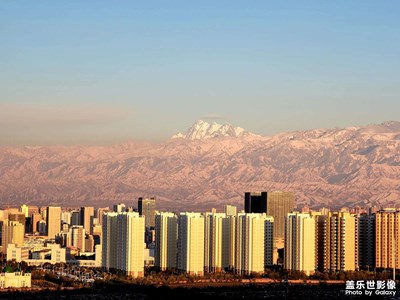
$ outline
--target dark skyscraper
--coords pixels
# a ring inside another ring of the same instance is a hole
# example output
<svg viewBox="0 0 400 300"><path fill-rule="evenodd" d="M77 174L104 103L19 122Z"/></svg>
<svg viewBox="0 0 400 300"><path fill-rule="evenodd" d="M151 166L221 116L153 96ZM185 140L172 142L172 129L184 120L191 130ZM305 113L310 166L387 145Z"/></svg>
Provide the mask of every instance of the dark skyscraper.
<svg viewBox="0 0 400 300"><path fill-rule="evenodd" d="M294 208L294 194L289 192L277 191L272 192L267 192L255 193L245 192L245 213L265 213L270 216L274 216L274 238L279 238L283 239L284 235L284 230L285 218L289 212L292 212Z"/></svg>
<svg viewBox="0 0 400 300"><path fill-rule="evenodd" d="M80 211L72 211L71 214L71 225L81 225L80 215Z"/></svg>
<svg viewBox="0 0 400 300"><path fill-rule="evenodd" d="M267 192L255 193L246 192L245 195L245 212L248 213L266 213L267 209L266 204L267 206Z"/></svg>
<svg viewBox="0 0 400 300"><path fill-rule="evenodd" d="M375 229L375 214L362 214L359 216L358 241L358 264L361 269L367 269L367 270L375 268Z"/></svg>
<svg viewBox="0 0 400 300"><path fill-rule="evenodd" d="M94 215L94 207L81 207L80 216L80 224L83 225L84 229L85 229L86 233L91 234L92 232L93 221Z"/></svg>
<svg viewBox="0 0 400 300"><path fill-rule="evenodd" d="M278 249L282 249L284 246L284 235L285 219L288 213L292 212L294 209L294 194L289 192L277 191L272 192L267 192L255 193L245 192L245 213L265 213L270 216L274 216L274 224L273 233L275 248Z"/></svg>
<svg viewBox="0 0 400 300"><path fill-rule="evenodd" d="M156 202L155 198L144 198L140 197L138 200L138 211L140 215L144 215L145 217L145 226L148 227L155 227L155 208Z"/></svg>

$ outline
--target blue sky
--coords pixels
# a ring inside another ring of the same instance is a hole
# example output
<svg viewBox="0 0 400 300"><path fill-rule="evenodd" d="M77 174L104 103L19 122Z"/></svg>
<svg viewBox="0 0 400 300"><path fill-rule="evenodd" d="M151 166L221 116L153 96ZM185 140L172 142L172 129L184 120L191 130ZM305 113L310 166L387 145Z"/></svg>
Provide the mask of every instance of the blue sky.
<svg viewBox="0 0 400 300"><path fill-rule="evenodd" d="M1 1L0 11L0 145L79 144L108 144L131 139L157 141L163 141L176 132L185 130L198 119L223 123L228 122L259 134L268 135L284 131L361 125L399 119L400 105L400 2L395 1L95 1Z"/></svg>

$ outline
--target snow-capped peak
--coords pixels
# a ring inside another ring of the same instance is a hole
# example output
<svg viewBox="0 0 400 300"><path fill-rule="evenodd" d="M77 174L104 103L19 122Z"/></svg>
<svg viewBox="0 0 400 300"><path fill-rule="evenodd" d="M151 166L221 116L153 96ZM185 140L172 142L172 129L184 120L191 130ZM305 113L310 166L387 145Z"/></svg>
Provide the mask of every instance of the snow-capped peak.
<svg viewBox="0 0 400 300"><path fill-rule="evenodd" d="M190 140L203 139L213 138L218 137L237 137L237 138L245 136L257 136L249 132L246 132L243 128L239 127L235 127L230 124L224 124L222 125L214 122L211 124L202 120L198 120L187 130L185 134L179 133L171 137L174 139L177 138L182 138Z"/></svg>

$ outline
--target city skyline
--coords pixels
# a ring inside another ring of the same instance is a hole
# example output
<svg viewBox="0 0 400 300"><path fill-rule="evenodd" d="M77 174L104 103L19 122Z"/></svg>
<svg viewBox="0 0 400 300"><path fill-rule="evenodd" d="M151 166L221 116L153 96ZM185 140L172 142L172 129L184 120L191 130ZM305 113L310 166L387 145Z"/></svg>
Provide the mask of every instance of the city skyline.
<svg viewBox="0 0 400 300"><path fill-rule="evenodd" d="M0 145L95 144L103 145L130 140L162 141L183 130L199 119L235 124L259 135L269 135L296 130L356 126L398 119L399 69L399 3L392 1L383 4L372 1L324 3L309 1L301 3L290 1L286 4L258 2L252 4L204 1L200 3L173 2L127 3L116 5L103 1L97 4L77 1L55 2L5 1L0 9L0 36L4 42L0 50L0 127Z"/></svg>
<svg viewBox="0 0 400 300"><path fill-rule="evenodd" d="M400 103L400 1L316 1L181 1L58 1L4 0L0 6L0 209L0 290L5 298L130 298L169 299L342 298L346 296L396 296L400 290Z"/></svg>
<svg viewBox="0 0 400 300"><path fill-rule="evenodd" d="M199 212L157 212L156 219L155 234L148 246L143 242L145 234L145 217L127 207L126 210L118 212L104 208L97 209L90 229L85 232L82 218L80 225L73 225L72 211L49 206L40 208L40 213L53 231L44 230L43 234L33 234L32 217L39 207L23 205L22 206L0 210L0 220L4 227L2 244L4 253L10 243L11 256L26 255L25 250L30 244L24 244L29 238L46 238L56 242L55 249L68 246L73 251L94 253L103 256L104 267L111 268L109 261L114 265L126 254L124 249L121 253L114 252L119 248L115 244L126 244L127 237L136 236L136 241L131 244L138 248L131 253L143 255L143 247L156 249L154 264L163 270L173 268L176 262L178 269L190 273L202 272L203 267L211 272L218 272L234 268L236 272L243 273L252 270L259 272L274 265L282 264L282 261L273 261L275 220L273 216L263 213L246 213L242 211L232 215L220 213L215 210ZM309 276L317 269L323 272L334 270L348 271L360 268L366 269L376 264L376 267L389 268L395 263L399 265L399 260L392 260L391 255L398 256L400 252L393 248L393 242L400 243L398 227L393 227L400 215L400 210L391 208L363 208L354 209L344 208L339 211L332 211L325 208L315 211L304 206L300 211L292 210L285 215L285 253L292 257L285 257L288 269L306 271ZM249 251L258 251L257 260L252 259ZM181 262L176 261L175 251L182 253ZM51 210L54 218L58 220L57 224L48 217ZM95 245L102 245L103 251L97 252ZM307 268L301 265L306 262L299 254L308 259ZM94 228L99 226L103 229L96 233ZM197 254L198 249L203 249L205 254ZM18 254L14 251L16 248L24 250ZM318 241L318 247L308 240ZM235 266L231 264L236 252ZM370 224L366 227L364 222L368 219ZM28 208L28 217L23 213ZM370 239L366 239L366 234L371 235ZM307 220L307 230L303 222ZM144 273L133 275L141 277ZM147 260L142 256L139 261ZM129 271L123 267L117 269ZM302 244L295 246L298 241Z"/></svg>
<svg viewBox="0 0 400 300"><path fill-rule="evenodd" d="M213 208L209 211L195 212L156 212L154 228L150 232L145 224L148 217L135 212L123 203L114 204L113 209L84 207L73 210L49 206L40 208L28 205L0 210L1 243L4 269L1 275L0 287L29 288L33 284L41 292L52 277L33 282L37 274L57 275L58 285L73 284L73 290L83 287L96 290L100 281L103 287L110 283L115 287L120 281L133 286L138 284L142 287L180 285L194 283L204 286L217 281L219 289L233 281L240 285L261 284L266 289L270 284L286 286L286 295L288 286L300 281L308 285L334 285L343 284L346 295L396 295L396 271L400 266L400 231L397 225L400 218L400 209L384 207L343 208L338 211L322 208L317 211L302 206L301 212L293 209L286 213L285 205L274 205L287 202L292 197L283 194L268 196L266 192L257 193L252 192L244 194L242 206L246 209L268 211L259 213L238 211L236 206L225 206L222 213ZM280 249L279 260L275 259L277 242L274 237L281 230L276 226L282 213L286 215L283 240L284 248ZM94 212L87 232L84 227L87 212ZM73 212L84 215L75 226ZM44 220L34 222L34 216L38 213ZM268 213L269 199L275 207ZM34 233L34 227L42 227L39 232Z"/></svg>

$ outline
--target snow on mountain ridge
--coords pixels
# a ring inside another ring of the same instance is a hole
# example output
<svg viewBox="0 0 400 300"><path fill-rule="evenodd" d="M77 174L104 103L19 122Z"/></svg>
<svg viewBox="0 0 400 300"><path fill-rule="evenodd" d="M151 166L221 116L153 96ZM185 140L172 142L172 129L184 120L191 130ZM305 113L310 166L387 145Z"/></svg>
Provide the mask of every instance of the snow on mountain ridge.
<svg viewBox="0 0 400 300"><path fill-rule="evenodd" d="M337 209L343 206L368 205L399 207L400 188L400 122L387 122L357 127L322 129L289 132L265 137L249 138L215 138L186 140L183 133L180 138L156 144L131 141L126 143L108 146L68 146L16 147L0 146L0 193L3 206L24 204L33 205L43 205L80 206L84 203L93 206L108 206L113 203L121 202L132 203L132 195L156 195L158 208L176 211L207 210L211 207L222 208L224 204L243 205L243 195L244 191L283 190L295 192L298 206L307 205L313 208L325 206ZM191 133L198 137L220 131L217 136L225 134L239 135L245 132L230 125L207 124L203 121L196 124Z"/></svg>
<svg viewBox="0 0 400 300"><path fill-rule="evenodd" d="M172 136L172 139L181 138L189 140L204 139L219 137L223 136L224 137L234 137L239 138L245 136L258 136L254 134L246 131L240 127L235 127L230 124L219 124L215 122L211 124L203 120L199 120L191 126L184 134L180 133L176 134L177 135Z"/></svg>

